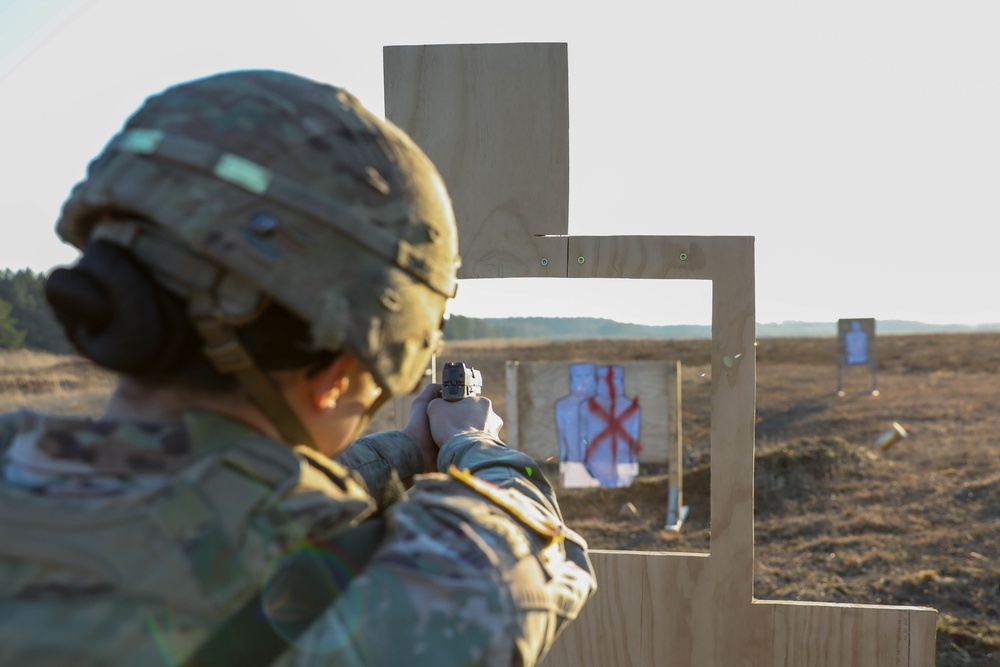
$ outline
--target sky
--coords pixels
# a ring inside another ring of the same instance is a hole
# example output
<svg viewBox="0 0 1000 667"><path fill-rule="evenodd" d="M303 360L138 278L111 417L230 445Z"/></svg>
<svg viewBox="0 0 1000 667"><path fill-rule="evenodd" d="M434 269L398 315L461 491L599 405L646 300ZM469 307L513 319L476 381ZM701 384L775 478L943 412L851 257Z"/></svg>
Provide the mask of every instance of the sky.
<svg viewBox="0 0 1000 667"><path fill-rule="evenodd" d="M570 102L570 234L743 235L755 237L757 322L831 321L850 316L966 324L1000 323L1000 232L1000 39L1000 4L994 0L637 2L591 3L560 1L385 0L381 2L209 0L0 0L0 268L47 270L76 257L52 232L61 204L90 161L146 97L178 82L236 68L282 69L345 87L377 114L383 114L382 46L405 44L567 42ZM449 312L477 317L586 316L647 324L709 324L711 284L693 281L463 280Z"/></svg>

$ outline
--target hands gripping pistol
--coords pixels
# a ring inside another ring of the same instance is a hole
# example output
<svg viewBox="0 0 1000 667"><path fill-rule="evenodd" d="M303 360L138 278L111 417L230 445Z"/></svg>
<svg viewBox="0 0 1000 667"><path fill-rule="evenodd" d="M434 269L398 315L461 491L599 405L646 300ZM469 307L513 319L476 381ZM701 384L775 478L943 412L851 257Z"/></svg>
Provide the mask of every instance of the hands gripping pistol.
<svg viewBox="0 0 1000 667"><path fill-rule="evenodd" d="M482 376L480 371L470 367L461 362L446 362L442 369L442 380L441 397L447 401L457 401L470 396L479 396L482 391Z"/></svg>

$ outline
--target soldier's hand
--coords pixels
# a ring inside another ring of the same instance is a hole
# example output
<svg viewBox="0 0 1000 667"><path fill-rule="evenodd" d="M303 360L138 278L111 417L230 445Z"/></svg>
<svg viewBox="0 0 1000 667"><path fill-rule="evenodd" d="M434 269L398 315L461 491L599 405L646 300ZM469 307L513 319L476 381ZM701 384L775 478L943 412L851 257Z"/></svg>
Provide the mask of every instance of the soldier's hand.
<svg viewBox="0 0 1000 667"><path fill-rule="evenodd" d="M427 414L433 439L440 446L455 434L470 432L485 432L497 438L504 421L493 411L491 399L483 396L473 396L452 402L437 398L431 400L427 408Z"/></svg>
<svg viewBox="0 0 1000 667"><path fill-rule="evenodd" d="M412 403L407 423L401 430L419 445L423 460L425 473L437 472L437 457L439 448L432 435L427 412L428 404L434 399L440 397L440 385L432 383L426 386L414 399Z"/></svg>

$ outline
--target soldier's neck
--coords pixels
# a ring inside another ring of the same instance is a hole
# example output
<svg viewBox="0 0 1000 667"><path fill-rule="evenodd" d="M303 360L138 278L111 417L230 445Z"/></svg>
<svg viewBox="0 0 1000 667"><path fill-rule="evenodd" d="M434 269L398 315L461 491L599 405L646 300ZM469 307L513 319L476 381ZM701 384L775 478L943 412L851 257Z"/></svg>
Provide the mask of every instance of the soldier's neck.
<svg viewBox="0 0 1000 667"><path fill-rule="evenodd" d="M105 407L103 418L111 420L160 423L178 420L185 410L197 409L210 411L243 422L268 437L280 439L278 431L256 406L241 394L218 395L191 391L169 386L154 386L143 384L123 376L118 381Z"/></svg>

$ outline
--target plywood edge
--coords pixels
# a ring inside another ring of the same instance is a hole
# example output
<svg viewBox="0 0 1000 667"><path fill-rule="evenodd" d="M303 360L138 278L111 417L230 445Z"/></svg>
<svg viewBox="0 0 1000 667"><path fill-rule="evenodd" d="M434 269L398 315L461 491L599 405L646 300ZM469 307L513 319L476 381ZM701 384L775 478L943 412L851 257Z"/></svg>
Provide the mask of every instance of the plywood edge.
<svg viewBox="0 0 1000 667"><path fill-rule="evenodd" d="M648 552L617 550L592 549L588 551L592 555L596 554L600 558L643 558L647 559L666 558L678 558L682 557L691 558L702 558L706 559L711 555L706 552L669 552L647 551Z"/></svg>
<svg viewBox="0 0 1000 667"><path fill-rule="evenodd" d="M928 613L936 616L937 610L929 607L898 605L884 605L853 603L837 603L806 601L784 601L754 600L753 604L758 606L791 607L834 609L851 609L896 612L909 612Z"/></svg>
<svg viewBox="0 0 1000 667"><path fill-rule="evenodd" d="M938 614L936 610L922 607L909 607L910 615L910 662L908 667L933 667L936 660L936 631Z"/></svg>
<svg viewBox="0 0 1000 667"><path fill-rule="evenodd" d="M668 507L664 527L668 531L680 531L686 516L683 493L683 453L682 406L681 361L674 361L667 364L667 401L668 427L667 431L668 495Z"/></svg>

